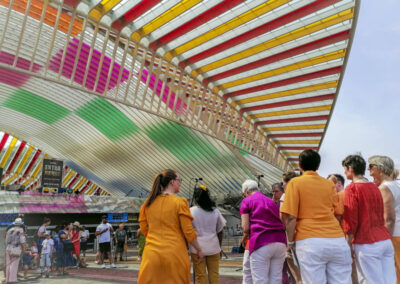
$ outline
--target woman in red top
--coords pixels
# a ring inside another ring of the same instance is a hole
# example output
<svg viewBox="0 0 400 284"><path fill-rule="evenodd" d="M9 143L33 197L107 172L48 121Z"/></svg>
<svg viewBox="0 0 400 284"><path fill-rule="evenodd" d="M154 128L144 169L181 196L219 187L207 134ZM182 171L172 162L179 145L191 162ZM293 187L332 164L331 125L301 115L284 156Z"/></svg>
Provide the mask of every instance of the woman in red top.
<svg viewBox="0 0 400 284"><path fill-rule="evenodd" d="M368 283L385 284L396 283L396 276L394 262L394 250L391 240L391 236L385 225L383 213L383 201L382 196L378 188L375 184L368 181L364 176L366 165L365 159L358 155L350 155L344 159L342 163L347 179L354 181L347 186L345 192L343 226L344 231L347 235L348 241L356 260L357 267Z"/></svg>
<svg viewBox="0 0 400 284"><path fill-rule="evenodd" d="M76 220L73 224L73 228L71 231L71 240L74 248L73 249L72 254L76 256L76 266L78 269L80 265L82 267L86 267L86 266L84 262L80 257L80 237L81 239L80 223L77 221Z"/></svg>

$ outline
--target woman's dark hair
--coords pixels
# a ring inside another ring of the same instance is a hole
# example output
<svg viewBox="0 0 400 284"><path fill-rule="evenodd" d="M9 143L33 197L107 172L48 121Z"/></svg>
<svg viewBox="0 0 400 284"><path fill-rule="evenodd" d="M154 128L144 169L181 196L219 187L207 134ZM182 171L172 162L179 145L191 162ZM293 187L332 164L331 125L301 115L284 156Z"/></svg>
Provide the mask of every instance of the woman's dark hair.
<svg viewBox="0 0 400 284"><path fill-rule="evenodd" d="M321 159L319 154L315 150L309 149L302 151L301 154L299 156L299 164L301 168L305 171L310 171L308 170L315 171L318 169Z"/></svg>
<svg viewBox="0 0 400 284"><path fill-rule="evenodd" d="M282 176L282 178L283 182L288 183L292 178L297 177L297 174L295 172L291 171L287 172L285 172Z"/></svg>
<svg viewBox="0 0 400 284"><path fill-rule="evenodd" d="M344 186L345 182L345 180L343 176L339 174L332 174L328 175L327 179L328 179L332 176L336 177L336 179L340 181L343 186Z"/></svg>
<svg viewBox="0 0 400 284"><path fill-rule="evenodd" d="M52 221L48 218L46 216L45 218L44 216L43 223L44 224L50 222Z"/></svg>
<svg viewBox="0 0 400 284"><path fill-rule="evenodd" d="M69 222L65 221L63 221L62 224L62 229L64 229L69 226Z"/></svg>
<svg viewBox="0 0 400 284"><path fill-rule="evenodd" d="M343 167L350 168L350 166L353 170L355 175L364 175L365 173L366 167L366 163L364 159L359 155L349 155L342 161L342 165Z"/></svg>
<svg viewBox="0 0 400 284"><path fill-rule="evenodd" d="M200 185L202 186L197 186L194 191L194 200L196 204L200 206L200 208L201 208L206 211L213 211L215 207L216 206L214 201L212 200L211 200L208 189L204 186Z"/></svg>
<svg viewBox="0 0 400 284"><path fill-rule="evenodd" d="M177 176L176 172L170 169L167 169L156 175L153 184L152 188L146 201L146 206L150 206L154 201L158 195L160 195L165 187L167 187L171 180L173 180L177 178Z"/></svg>

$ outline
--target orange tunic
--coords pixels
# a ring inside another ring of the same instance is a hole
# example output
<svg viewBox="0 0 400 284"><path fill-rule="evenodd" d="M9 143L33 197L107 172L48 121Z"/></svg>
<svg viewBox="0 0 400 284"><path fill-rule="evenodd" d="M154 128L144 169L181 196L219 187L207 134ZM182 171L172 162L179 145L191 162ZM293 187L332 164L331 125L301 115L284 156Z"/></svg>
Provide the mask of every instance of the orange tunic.
<svg viewBox="0 0 400 284"><path fill-rule="evenodd" d="M151 283L177 284L184 283L190 283L190 262L187 247L185 240L190 243L196 238L196 234L193 228L192 223L193 218L190 212L188 204L186 199L172 195L159 195L149 207L142 206L139 219L140 228L146 237L146 243L140 268L138 279L138 284Z"/></svg>

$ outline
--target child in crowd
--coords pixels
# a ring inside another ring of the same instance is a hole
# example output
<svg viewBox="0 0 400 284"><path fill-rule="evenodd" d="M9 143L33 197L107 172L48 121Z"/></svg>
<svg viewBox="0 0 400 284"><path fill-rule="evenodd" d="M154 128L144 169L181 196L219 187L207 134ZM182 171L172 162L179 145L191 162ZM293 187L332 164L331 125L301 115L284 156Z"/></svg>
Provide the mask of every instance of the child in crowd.
<svg viewBox="0 0 400 284"><path fill-rule="evenodd" d="M27 276L27 273L30 268L32 264L32 261L33 257L31 253L31 249L32 248L28 247L24 250L22 258L22 264L24 271L24 277L26 280Z"/></svg>
<svg viewBox="0 0 400 284"><path fill-rule="evenodd" d="M42 244L41 257L40 262L41 272L42 276L44 273L47 279L49 276L50 271L51 267L51 258L53 253L54 247L54 243L53 239L51 239L49 230L48 232L47 230L45 233L45 239Z"/></svg>
<svg viewBox="0 0 400 284"><path fill-rule="evenodd" d="M40 257L39 253L38 252L37 242L35 241L33 241L31 248L31 255L33 259L34 270L35 269L39 270L36 272L40 273L41 271L39 267Z"/></svg>

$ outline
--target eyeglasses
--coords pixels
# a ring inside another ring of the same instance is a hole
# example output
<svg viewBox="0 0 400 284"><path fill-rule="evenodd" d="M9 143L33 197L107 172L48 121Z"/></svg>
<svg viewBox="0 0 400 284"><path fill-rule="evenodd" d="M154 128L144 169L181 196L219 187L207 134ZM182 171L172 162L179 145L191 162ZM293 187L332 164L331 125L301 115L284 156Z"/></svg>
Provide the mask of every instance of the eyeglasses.
<svg viewBox="0 0 400 284"><path fill-rule="evenodd" d="M369 170L373 168L373 167L378 165L375 164L369 164L368 168Z"/></svg>
<svg viewBox="0 0 400 284"><path fill-rule="evenodd" d="M176 178L175 180L179 181L179 183L182 183L183 179L181 178Z"/></svg>

